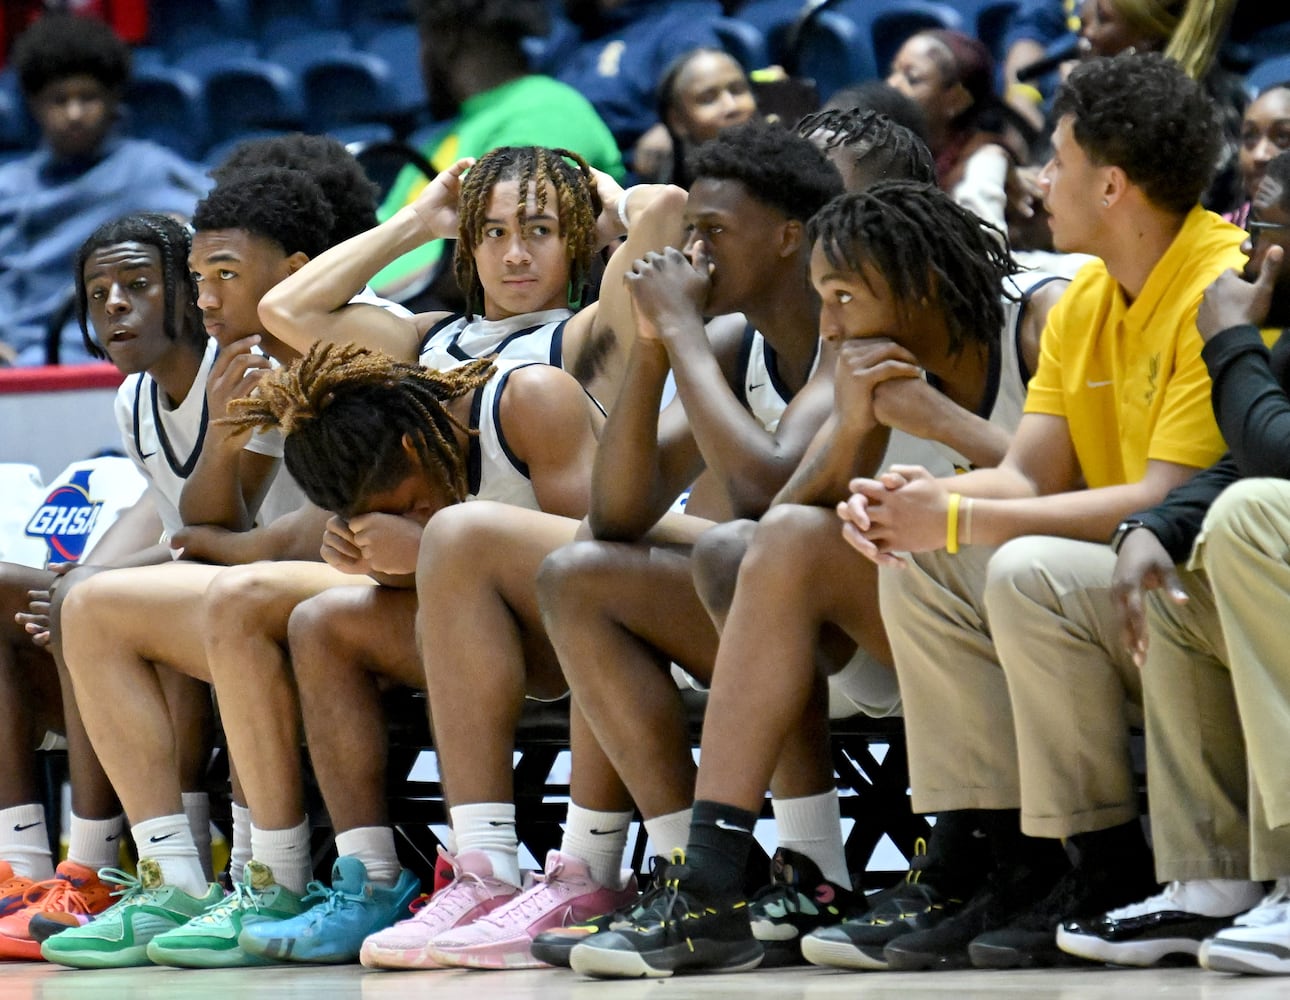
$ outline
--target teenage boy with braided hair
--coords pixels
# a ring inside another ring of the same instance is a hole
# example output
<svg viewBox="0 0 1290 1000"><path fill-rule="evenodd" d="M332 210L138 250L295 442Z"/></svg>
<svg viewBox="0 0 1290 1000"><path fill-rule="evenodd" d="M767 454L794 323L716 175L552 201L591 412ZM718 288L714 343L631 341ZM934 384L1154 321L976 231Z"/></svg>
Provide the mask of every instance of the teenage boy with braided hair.
<svg viewBox="0 0 1290 1000"><path fill-rule="evenodd" d="M302 894L310 873L308 824L304 817L295 691L284 649L290 612L300 600L354 579L334 567L316 562L282 562L221 570L202 589L200 624L193 631L199 641L171 666L215 679L229 745L250 810L246 819L253 853L289 893ZM585 275L593 245L596 201L587 170L554 151L529 148L500 150L486 157L473 189L466 175L467 205L476 208L468 238L472 263L467 270L484 316L443 331L448 339L429 340L422 361L436 359L439 367L459 364L470 352L511 354L544 361L559 353L572 272ZM235 908L204 935L173 941L157 956L177 964L237 964L249 960L238 947L235 927L243 912ZM372 865L373 884L380 890L374 912L360 911L345 940L327 939L331 961L355 957L364 935L398 916L398 898L387 891L401 875L389 843L389 865ZM326 311L314 332L323 340L347 329L347 323L415 356L406 321L389 322L384 312L357 303ZM562 513L581 514L585 507L578 463L557 457L539 461L530 455L533 482L542 484L536 499ZM457 231L458 182L470 161L463 161L437 179L423 201L442 223ZM415 552L415 542L389 530L410 522L395 520L368 527L360 538L334 523L328 533L340 547L378 545ZM531 393L539 375L528 370L512 381L511 399ZM564 433L553 429L551 443L576 450L586 438L577 428ZM270 325L282 340L306 348L309 330ZM325 266L310 269L314 283L346 258L329 251L316 260ZM536 506L527 486L496 498ZM377 244L409 221L407 211L382 228ZM511 424L508 436L520 440L543 425ZM380 590L373 600L397 605L404 599L395 591ZM521 197L520 177L543 179ZM558 399L551 399L546 423L557 423ZM369 232L343 245L349 249L368 245ZM617 200L652 198L648 188ZM323 295L335 294L329 277L318 286ZM170 793L154 782L157 803ZM366 276L352 277L353 287L361 290ZM287 916L285 909L256 916ZM620 227L615 206L611 232ZM394 627L383 639L401 638Z"/></svg>
<svg viewBox="0 0 1290 1000"><path fill-rule="evenodd" d="M32 939L32 920L83 921L110 905L110 885L96 877L100 868L115 866L124 822L116 796L91 748L63 662L60 630L49 614L51 598L68 594L82 580L109 567L168 561L157 506L176 506L183 480L172 473L163 456L140 461L142 453L159 451L158 427L184 439L200 438L201 386L198 377L207 343L188 270L189 237L183 225L168 216L141 213L98 226L76 253L75 285L85 350L89 355L111 360L126 376L125 403L117 408L123 445L142 472L148 490L109 527L113 473L96 462L82 464L67 493L82 491L87 503L103 504L80 560L38 569L0 563L0 702L23 723L12 726L0 753L0 958L39 958L39 942ZM68 857L53 870L44 807L36 801L33 749L50 726L66 734L72 799ZM208 751L199 722L210 708L205 692L187 692L186 710L197 715L175 717L194 736L183 745L177 767L183 789L200 788ZM130 419L135 384L148 391L154 383L167 403L158 410L146 406L139 426ZM61 541L64 553L75 539L53 537L49 547ZM185 677L171 687L176 695L189 684Z"/></svg>
<svg viewBox="0 0 1290 1000"><path fill-rule="evenodd" d="M838 169L847 191L859 191L885 180L904 180L935 183L935 162L924 141L907 127L876 111L853 109L826 109L803 117L796 126L797 133L815 143Z"/></svg>
<svg viewBox="0 0 1290 1000"><path fill-rule="evenodd" d="M832 412L805 458L760 522L736 522L708 530L695 546L694 575L699 594L722 631L713 671L688 849L667 876L682 879L689 912L723 912L710 922L734 925L711 934L697 921L682 933L695 943L677 963L678 928L663 916L651 933L597 934L570 954L576 969L594 974L653 975L736 966L760 957L777 965L799 960L802 934L843 919L851 890L827 738L830 694L876 716L900 710L886 640L877 612L876 575L839 538L831 505L844 495L849 477L886 461L929 460L943 470L996 463L1019 416L1028 372L1037 359L1043 304L1025 318L1022 293L1009 279L1017 271L994 231L929 183L888 182L833 200L810 221L811 277L821 300L820 335L839 351ZM780 839L772 888L730 910L752 840L752 828L768 786L773 786ZM640 949L623 965L628 940ZM648 913L637 920L638 929L655 921ZM751 547L741 571L737 561ZM631 773L646 773L640 760Z"/></svg>
<svg viewBox="0 0 1290 1000"><path fill-rule="evenodd" d="M1054 155L1041 175L1056 248L1099 255L1078 274L1047 321L1040 360L1013 443L999 466L941 480L914 466L897 466L875 479L857 479L841 512L845 536L860 552L880 563L880 600L903 696L914 808L920 812L968 811L957 819L987 828L996 862L984 886L965 902L941 909L939 922L886 942L882 955L889 969L1033 966L1065 961L1054 940L1058 922L1141 899L1152 887L1129 748L1129 724L1141 711L1141 677L1115 633L1110 584L1115 557L1105 543L1125 515L1149 506L1218 457L1224 447L1210 406L1210 385L1194 324L1202 292L1220 271L1242 265L1242 233L1197 205L1216 161L1219 134L1208 97L1173 62L1156 55L1126 55L1088 62L1071 72L1055 103Z"/></svg>

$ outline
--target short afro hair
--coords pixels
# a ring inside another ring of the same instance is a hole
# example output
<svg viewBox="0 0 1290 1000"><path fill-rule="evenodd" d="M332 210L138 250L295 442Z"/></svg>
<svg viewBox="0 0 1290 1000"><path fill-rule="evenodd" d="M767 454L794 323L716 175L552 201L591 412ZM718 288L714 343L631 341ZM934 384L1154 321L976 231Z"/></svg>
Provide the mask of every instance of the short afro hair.
<svg viewBox="0 0 1290 1000"><path fill-rule="evenodd" d="M1124 54L1094 59L1075 67L1056 95L1051 114L1053 121L1070 116L1073 137L1090 160L1100 166L1118 166L1158 207L1183 215L1198 203L1216 171L1222 149L1222 138L1214 106L1201 85L1186 75L1178 64L1160 54Z"/></svg>
<svg viewBox="0 0 1290 1000"><path fill-rule="evenodd" d="M825 204L844 191L842 180L836 168L814 144L780 125L754 120L728 129L696 149L688 159L689 174L695 179L732 180L739 182L757 200L780 211L788 218L806 222Z"/></svg>
<svg viewBox="0 0 1290 1000"><path fill-rule="evenodd" d="M119 94L124 90L131 73L131 54L128 46L104 23L95 19L67 14L49 14L40 18L17 39L12 54L12 60L24 95L30 100L51 83L84 74L94 78L110 91Z"/></svg>
<svg viewBox="0 0 1290 1000"><path fill-rule="evenodd" d="M342 143L330 136L293 133L288 135L250 140L237 145L225 160L209 172L217 184L224 184L242 173L268 167L284 167L301 171L311 176L327 198L335 217L328 244L336 245L377 225L376 211L379 188L368 177L358 162Z"/></svg>
<svg viewBox="0 0 1290 1000"><path fill-rule="evenodd" d="M550 29L550 19L546 5L540 0L411 0L411 10L420 30L427 33L467 31L500 39L514 40L517 45L522 37L547 35Z"/></svg>
<svg viewBox="0 0 1290 1000"><path fill-rule="evenodd" d="M327 249L334 224L334 214L322 190L314 179L303 171L280 167L265 167L258 170L239 173L217 186L196 206L192 220L193 229L198 232L229 229L240 230L268 239L279 245L287 256L300 251L312 258Z"/></svg>

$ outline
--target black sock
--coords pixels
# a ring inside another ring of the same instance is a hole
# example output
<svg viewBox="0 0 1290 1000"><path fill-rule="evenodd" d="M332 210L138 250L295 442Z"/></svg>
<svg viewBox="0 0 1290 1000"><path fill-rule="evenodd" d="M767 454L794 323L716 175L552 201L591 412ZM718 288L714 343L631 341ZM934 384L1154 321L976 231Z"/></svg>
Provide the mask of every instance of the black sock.
<svg viewBox="0 0 1290 1000"><path fill-rule="evenodd" d="M1079 868L1089 870L1139 872L1145 869L1149 874L1153 869L1152 854L1147 844L1141 821L1136 818L1129 822L1106 829L1073 835L1067 839L1074 849Z"/></svg>
<svg viewBox="0 0 1290 1000"><path fill-rule="evenodd" d="M927 845L927 857L916 865L920 881L926 881L948 896L966 898L972 895L993 867L990 832L992 813L981 810L954 810L938 814Z"/></svg>
<svg viewBox="0 0 1290 1000"><path fill-rule="evenodd" d="M1026 836L1021 831L1019 810L991 810L984 813L987 818L987 829L997 871L1024 871L1037 874L1046 873L1055 878L1071 868L1070 858L1060 840Z"/></svg>
<svg viewBox="0 0 1290 1000"><path fill-rule="evenodd" d="M684 888L705 901L723 902L740 898L748 856L754 842L753 830L757 814L734 806L706 800L697 800L694 805L686 854L687 873Z"/></svg>

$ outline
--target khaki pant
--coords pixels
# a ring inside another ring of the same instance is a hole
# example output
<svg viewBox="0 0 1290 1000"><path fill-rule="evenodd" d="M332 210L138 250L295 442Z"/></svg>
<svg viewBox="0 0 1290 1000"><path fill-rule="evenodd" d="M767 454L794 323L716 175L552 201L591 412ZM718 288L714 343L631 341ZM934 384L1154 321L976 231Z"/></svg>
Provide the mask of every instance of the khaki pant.
<svg viewBox="0 0 1290 1000"><path fill-rule="evenodd" d="M893 648L905 712L914 808L918 811L1021 808L1023 830L1032 836L1063 837L1125 823L1137 815L1137 799L1129 746L1129 726L1140 719L1141 690L1138 672L1120 642L1109 589L1115 558L1108 546L1051 537L1023 537L995 549L971 546L952 556L943 551L917 555L905 569L884 569L880 576L881 609Z"/></svg>
<svg viewBox="0 0 1290 1000"><path fill-rule="evenodd" d="M1290 874L1290 776L1286 751L1290 730L1290 561L1290 482L1260 479L1242 481L1227 489L1210 510L1182 581L1191 599L1182 607L1156 593L1150 600L1150 644L1143 677L1146 705L1149 791L1158 878L1165 880L1221 877L1271 879Z"/></svg>

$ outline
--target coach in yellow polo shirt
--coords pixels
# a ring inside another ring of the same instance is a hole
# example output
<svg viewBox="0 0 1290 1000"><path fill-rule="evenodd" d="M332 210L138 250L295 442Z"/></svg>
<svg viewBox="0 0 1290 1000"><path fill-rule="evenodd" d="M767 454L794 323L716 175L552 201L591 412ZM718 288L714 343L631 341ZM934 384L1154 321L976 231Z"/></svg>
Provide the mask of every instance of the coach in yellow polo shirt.
<svg viewBox="0 0 1290 1000"><path fill-rule="evenodd" d="M914 807L921 812L973 811L951 827L990 836L998 869L975 898L947 900L884 945L884 960L891 969L1034 966L1070 961L1055 945L1055 929L1062 919L1132 903L1155 888L1151 861L1138 816L1138 797L1129 752L1129 725L1141 718L1141 683L1121 640L1109 590L1115 559L1108 542L1125 516L1152 504L1223 453L1194 319L1204 289L1222 270L1243 265L1242 232L1196 205L1216 162L1219 139L1213 107L1200 88L1172 62L1152 54L1092 60L1073 71L1055 101L1054 156L1041 174L1056 247L1102 258L1081 271L1049 317L1022 421L1001 467L938 481L919 468L899 468L874 481L858 480L842 509L845 535L861 552L883 563L881 602L905 706Z"/></svg>

